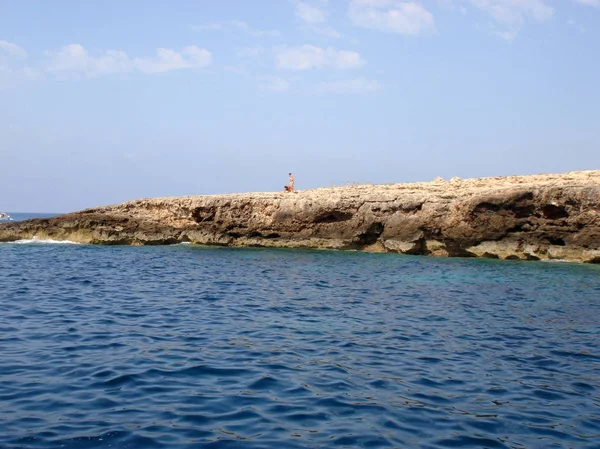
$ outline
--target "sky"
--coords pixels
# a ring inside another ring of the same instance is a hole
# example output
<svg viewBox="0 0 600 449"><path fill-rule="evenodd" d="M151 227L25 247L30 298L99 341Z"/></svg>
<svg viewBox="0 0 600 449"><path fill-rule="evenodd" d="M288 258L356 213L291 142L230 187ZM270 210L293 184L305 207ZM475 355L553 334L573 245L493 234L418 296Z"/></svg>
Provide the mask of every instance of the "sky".
<svg viewBox="0 0 600 449"><path fill-rule="evenodd" d="M299 189L370 183L376 184L470 177L562 172L600 168L600 0L111 0L91 2L76 0L0 0L0 212L64 212L149 197L283 190L292 171Z"/></svg>

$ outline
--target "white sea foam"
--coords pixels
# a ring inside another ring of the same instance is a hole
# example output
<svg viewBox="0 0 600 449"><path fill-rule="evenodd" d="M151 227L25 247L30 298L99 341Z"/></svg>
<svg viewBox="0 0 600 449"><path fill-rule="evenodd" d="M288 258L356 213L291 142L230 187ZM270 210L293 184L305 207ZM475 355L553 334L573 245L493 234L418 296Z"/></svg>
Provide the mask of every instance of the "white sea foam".
<svg viewBox="0 0 600 449"><path fill-rule="evenodd" d="M31 239L27 239L17 240L11 243L18 244L71 244L78 245L81 243L65 240L59 241L61 240L45 239L40 239L35 237Z"/></svg>

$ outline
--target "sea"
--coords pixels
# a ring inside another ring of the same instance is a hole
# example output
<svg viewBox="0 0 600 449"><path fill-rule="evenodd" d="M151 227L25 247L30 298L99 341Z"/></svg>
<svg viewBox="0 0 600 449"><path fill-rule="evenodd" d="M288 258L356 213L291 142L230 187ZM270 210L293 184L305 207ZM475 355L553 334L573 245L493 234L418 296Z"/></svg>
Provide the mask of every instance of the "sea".
<svg viewBox="0 0 600 449"><path fill-rule="evenodd" d="M11 221L23 221L28 219L37 218L49 218L54 217L61 214L57 213L34 213L12 212L6 212L12 220L0 220L0 223L3 223ZM0 210L1 213L5 211Z"/></svg>
<svg viewBox="0 0 600 449"><path fill-rule="evenodd" d="M333 251L207 247L188 245L142 247L85 245L31 240L0 244L0 448L488 448L600 448L600 265L427 257Z"/></svg>

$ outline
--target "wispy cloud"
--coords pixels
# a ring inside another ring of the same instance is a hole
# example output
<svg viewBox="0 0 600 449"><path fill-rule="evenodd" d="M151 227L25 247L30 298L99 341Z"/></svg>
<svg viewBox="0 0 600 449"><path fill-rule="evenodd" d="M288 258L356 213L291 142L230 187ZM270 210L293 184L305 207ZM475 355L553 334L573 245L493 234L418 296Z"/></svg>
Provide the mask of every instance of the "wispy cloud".
<svg viewBox="0 0 600 449"><path fill-rule="evenodd" d="M209 66L212 61L212 55L208 50L194 46L186 46L179 52L170 49L158 48L154 57L129 57L126 52L118 50L106 50L97 56L92 56L81 44L70 44L57 50L45 52L51 58L46 70L53 73L79 76L81 75L90 78L103 75L120 74L136 71L150 74L166 72L174 70L201 68Z"/></svg>
<svg viewBox="0 0 600 449"><path fill-rule="evenodd" d="M47 67L47 71L56 73L65 72L84 74L90 77L107 74L122 73L133 70L133 66L132 62L126 53L122 51L112 50L107 50L102 54L96 57L90 56L85 48L79 44L69 44L57 50L45 52L50 58L50 62Z"/></svg>
<svg viewBox="0 0 600 449"><path fill-rule="evenodd" d="M435 30L435 21L433 15L419 3L412 1L390 0L351 0L348 12L349 17L354 25L365 28L411 36L416 36L430 34Z"/></svg>
<svg viewBox="0 0 600 449"><path fill-rule="evenodd" d="M555 14L552 0L436 0L443 9L459 11L464 15L471 11L483 13L489 20L486 24L477 23L476 28L486 31L509 42L515 40L528 22L532 21L541 23L551 20ZM571 0L579 3L594 6L600 6L600 0Z"/></svg>
<svg viewBox="0 0 600 449"><path fill-rule="evenodd" d="M236 20L228 20L230 21L213 22L192 26L192 29L196 31L242 31L256 37L277 37L282 35L278 30L261 30L252 28L247 22Z"/></svg>
<svg viewBox="0 0 600 449"><path fill-rule="evenodd" d="M324 82L319 85L317 89L319 93L351 94L370 93L381 89L382 85L378 81L361 78L355 79L339 80Z"/></svg>
<svg viewBox="0 0 600 449"><path fill-rule="evenodd" d="M5 53L11 56L21 58L25 58L29 55L26 50L18 45L4 40L0 40L0 53Z"/></svg>
<svg viewBox="0 0 600 449"><path fill-rule="evenodd" d="M337 50L331 47L325 49L310 45L304 45L293 47L278 47L275 54L277 66L282 69L299 70L303 70L328 67L338 69L349 69L361 67L366 63L359 53L353 51Z"/></svg>
<svg viewBox="0 0 600 449"><path fill-rule="evenodd" d="M323 36L333 38L338 38L342 37L341 33L326 23L328 13L325 7L328 2L323 0L320 1L319 6L305 1L297 0L295 10L295 16L299 19L302 24L312 31Z"/></svg>
<svg viewBox="0 0 600 449"><path fill-rule="evenodd" d="M539 22L551 20L555 12L554 8L547 4L545 0L469 0L472 6L488 15L494 21L488 28L492 33L509 42L515 39L526 23L527 19L532 19Z"/></svg>
<svg viewBox="0 0 600 449"><path fill-rule="evenodd" d="M260 47L241 47L243 48L238 48L236 51L237 56L243 58L255 58L263 54L264 52L264 48Z"/></svg>
<svg viewBox="0 0 600 449"><path fill-rule="evenodd" d="M157 49L155 57L149 58L134 58L134 64L135 68L145 73L157 73L183 69L203 68L209 66L212 62L212 55L210 51L196 46L185 46L181 52L177 52L173 50L161 48Z"/></svg>
<svg viewBox="0 0 600 449"><path fill-rule="evenodd" d="M447 10L455 11L459 11L461 14L466 15L467 13L467 8L463 5L459 3L464 2L464 0L437 0L438 5L443 8Z"/></svg>
<svg viewBox="0 0 600 449"><path fill-rule="evenodd" d="M280 77L274 76L264 76L259 78L259 88L263 90L267 90L273 92L283 92L288 91L291 85L290 81L286 79Z"/></svg>
<svg viewBox="0 0 600 449"><path fill-rule="evenodd" d="M324 23L327 15L326 11L322 9L303 1L297 1L296 6L295 13L298 18L308 24L314 25L318 25Z"/></svg>
<svg viewBox="0 0 600 449"><path fill-rule="evenodd" d="M256 37L277 37L281 36L281 32L277 30L251 30L250 29L249 34Z"/></svg>
<svg viewBox="0 0 600 449"><path fill-rule="evenodd" d="M3 40L0 40L0 89L11 88L20 80L34 80L42 77L40 72L35 68L25 65L28 58L28 52L22 47L14 43Z"/></svg>
<svg viewBox="0 0 600 449"><path fill-rule="evenodd" d="M600 8L600 0L575 0L576 2L581 4L584 5L596 7Z"/></svg>
<svg viewBox="0 0 600 449"><path fill-rule="evenodd" d="M338 39L342 37L342 34L339 32L334 28L330 26L322 26L318 27L311 27L311 30L315 33L325 37L331 38Z"/></svg>
<svg viewBox="0 0 600 449"><path fill-rule="evenodd" d="M585 33L587 31L585 27L580 24L575 20L574 19L570 19L565 23L571 27L572 27L576 29L581 33Z"/></svg>
<svg viewBox="0 0 600 449"><path fill-rule="evenodd" d="M538 21L545 21L551 19L554 14L554 8L546 4L544 0L471 0L471 4L476 7L485 12L498 22L509 24L521 24L525 21L526 17L531 17Z"/></svg>
<svg viewBox="0 0 600 449"><path fill-rule="evenodd" d="M245 31L249 29L249 25L245 22L236 20L231 20L229 21L213 22L197 25L192 26L192 29L196 31L213 31L236 30L241 30Z"/></svg>

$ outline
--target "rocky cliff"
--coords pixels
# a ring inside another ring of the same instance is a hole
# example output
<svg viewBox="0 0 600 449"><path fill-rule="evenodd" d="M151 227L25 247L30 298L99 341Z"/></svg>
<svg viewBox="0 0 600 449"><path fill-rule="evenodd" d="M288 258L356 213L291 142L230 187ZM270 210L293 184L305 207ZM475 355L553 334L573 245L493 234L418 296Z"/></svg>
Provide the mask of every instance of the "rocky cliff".
<svg viewBox="0 0 600 449"><path fill-rule="evenodd" d="M144 199L113 206L98 207L49 219L36 219L23 222L0 224L0 241L37 238L100 244L154 245L184 242L213 245L346 249L440 256L458 256L532 260L551 259L600 263L600 171L583 171L557 175L542 175L468 179L436 180L432 182L326 188L290 193L259 193Z"/></svg>

